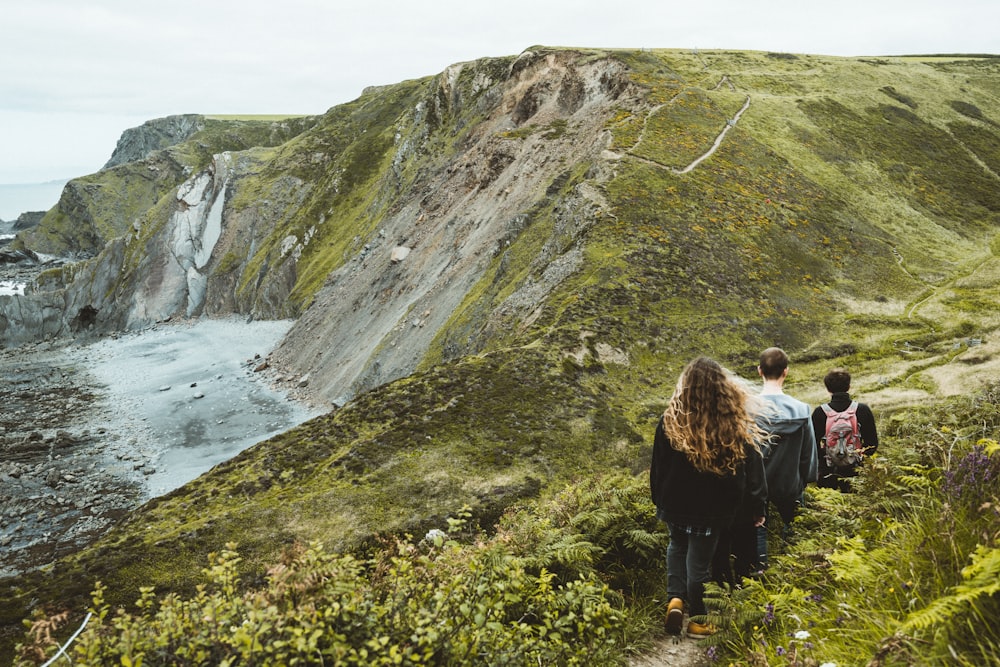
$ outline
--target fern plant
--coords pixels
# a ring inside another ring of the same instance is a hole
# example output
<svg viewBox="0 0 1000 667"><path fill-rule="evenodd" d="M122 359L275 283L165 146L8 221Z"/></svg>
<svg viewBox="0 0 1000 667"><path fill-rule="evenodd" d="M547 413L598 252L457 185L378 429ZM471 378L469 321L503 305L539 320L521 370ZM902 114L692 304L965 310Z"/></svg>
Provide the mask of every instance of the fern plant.
<svg viewBox="0 0 1000 667"><path fill-rule="evenodd" d="M973 555L971 564L962 570L962 583L951 588L949 594L941 596L923 608L910 614L900 626L901 631L911 633L945 626L958 614L966 613L981 600L1000 594L1000 549L987 547L980 545Z"/></svg>
<svg viewBox="0 0 1000 667"><path fill-rule="evenodd" d="M852 493L842 494L823 489L808 489L806 507L797 520L796 537L775 556L761 581L745 581L738 591L712 590L721 628L718 645L735 664L802 665L829 663L875 667L906 664L936 666L997 664L1000 641L994 620L1000 615L1000 570L996 541L1000 531L1000 489L995 482L1000 470L998 386L991 386L974 396L950 400L889 418L880 455L866 462Z"/></svg>
<svg viewBox="0 0 1000 667"><path fill-rule="evenodd" d="M500 529L511 540L518 540L522 554L528 567L536 569L544 567L568 577L598 573L611 587L628 595L641 597L656 590L663 580L649 573L663 572L667 538L664 527L658 524L649 495L648 481L642 477L617 474L580 481L559 491L550 502L509 514L501 520Z"/></svg>

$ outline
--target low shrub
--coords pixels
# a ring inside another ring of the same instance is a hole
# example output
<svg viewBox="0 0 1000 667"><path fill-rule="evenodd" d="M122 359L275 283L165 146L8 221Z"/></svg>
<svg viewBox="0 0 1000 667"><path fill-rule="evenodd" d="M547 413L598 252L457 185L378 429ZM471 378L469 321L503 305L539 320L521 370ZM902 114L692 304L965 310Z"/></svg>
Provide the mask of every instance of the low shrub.
<svg viewBox="0 0 1000 667"><path fill-rule="evenodd" d="M643 479L622 476L571 486L539 508L511 513L491 538L470 529L466 510L449 520L448 531L433 529L419 540L406 536L388 542L370 558L329 553L319 544L294 547L269 569L265 586L248 589L239 578L240 555L235 543L212 555L196 594L188 599L171 593L160 596L151 588L144 588L134 608L112 610L105 600L105 588L99 584L92 594L91 620L68 651L76 665L285 665L308 664L367 665L550 665L620 664L629 626L623 595L606 583L642 578L641 571L662 560L663 536L648 528L655 525ZM34 664L56 650L53 625L67 620L65 615L37 619L28 643L20 647L21 665ZM542 544L535 543L537 525L547 526Z"/></svg>

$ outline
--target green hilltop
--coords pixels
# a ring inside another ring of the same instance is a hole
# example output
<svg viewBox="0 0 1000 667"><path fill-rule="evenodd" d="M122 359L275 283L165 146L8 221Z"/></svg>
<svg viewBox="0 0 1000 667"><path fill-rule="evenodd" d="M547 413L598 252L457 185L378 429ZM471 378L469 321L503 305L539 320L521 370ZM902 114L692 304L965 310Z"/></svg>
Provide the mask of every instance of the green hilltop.
<svg viewBox="0 0 1000 667"><path fill-rule="evenodd" d="M1000 251L1000 59L988 56L835 57L743 51L532 49L518 57L477 60L452 73L376 88L320 117L244 120L208 116L201 132L150 157L76 180L77 205L53 209L27 244L51 252L72 251L100 259L105 244L122 243L120 293L145 270L149 249L177 186L221 151L232 151L240 170L227 201L236 221L214 256L209 284L222 296L205 310L268 317L322 317L323 289L333 272L344 270L386 221L411 210L441 207L454 173L467 169L466 190L448 190L457 198L485 190L515 163L522 216L483 264L407 374L365 386L342 407L264 442L174 492L148 502L92 546L43 570L4 583L2 618L9 631L40 604L81 610L98 580L112 605L133 603L143 586L191 595L208 555L236 542L245 579L257 582L290 544L322 543L330 551L368 555L386 536L423 535L466 506L470 522L488 534L505 513L607 474L643 481L655 423L685 362L704 353L751 380L760 349L779 344L793 356L788 392L814 404L825 398L820 378L832 366L847 366L854 375L854 393L873 406L887 434L911 411L973 395L997 374ZM525 71L556 65L565 73L561 84L515 85ZM581 120L590 86L601 87L605 99L596 128ZM487 162L461 162L475 140L492 147ZM310 237L292 266L282 241ZM608 74L595 80L570 75L596 65ZM48 279L63 285L81 274L78 266ZM538 156L530 169L518 153L527 146ZM502 112L511 122L485 124ZM537 113L550 99L556 113ZM581 143L599 150L573 152Z"/></svg>

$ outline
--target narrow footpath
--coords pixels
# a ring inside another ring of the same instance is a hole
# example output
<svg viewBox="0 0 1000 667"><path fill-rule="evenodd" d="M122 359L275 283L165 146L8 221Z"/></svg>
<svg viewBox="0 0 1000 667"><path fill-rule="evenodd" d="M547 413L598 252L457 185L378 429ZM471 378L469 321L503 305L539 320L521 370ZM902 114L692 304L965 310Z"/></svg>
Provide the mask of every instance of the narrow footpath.
<svg viewBox="0 0 1000 667"><path fill-rule="evenodd" d="M701 645L701 641L684 637L664 637L656 642L654 649L647 654L637 657L630 661L629 667L706 667L712 663L707 654L707 647Z"/></svg>

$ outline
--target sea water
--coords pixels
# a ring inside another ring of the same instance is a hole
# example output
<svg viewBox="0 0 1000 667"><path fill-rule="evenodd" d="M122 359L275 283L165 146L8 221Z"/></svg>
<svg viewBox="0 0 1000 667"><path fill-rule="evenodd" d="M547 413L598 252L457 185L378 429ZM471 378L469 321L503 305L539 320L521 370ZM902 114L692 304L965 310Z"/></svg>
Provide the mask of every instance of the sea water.
<svg viewBox="0 0 1000 667"><path fill-rule="evenodd" d="M7 221L15 221L23 212L48 211L58 202L67 180L56 180L44 183L22 184L0 184L0 220Z"/></svg>
<svg viewBox="0 0 1000 667"><path fill-rule="evenodd" d="M111 428L145 431L144 446L153 455L149 463L156 468L146 479L149 496L161 495L175 489L250 446L316 416L321 411L296 402L272 388L252 370L255 357L263 358L290 328L292 321L266 321L246 322L235 318L205 319L186 324L162 324L153 329L95 343L71 352L102 386L99 390L117 410Z"/></svg>

